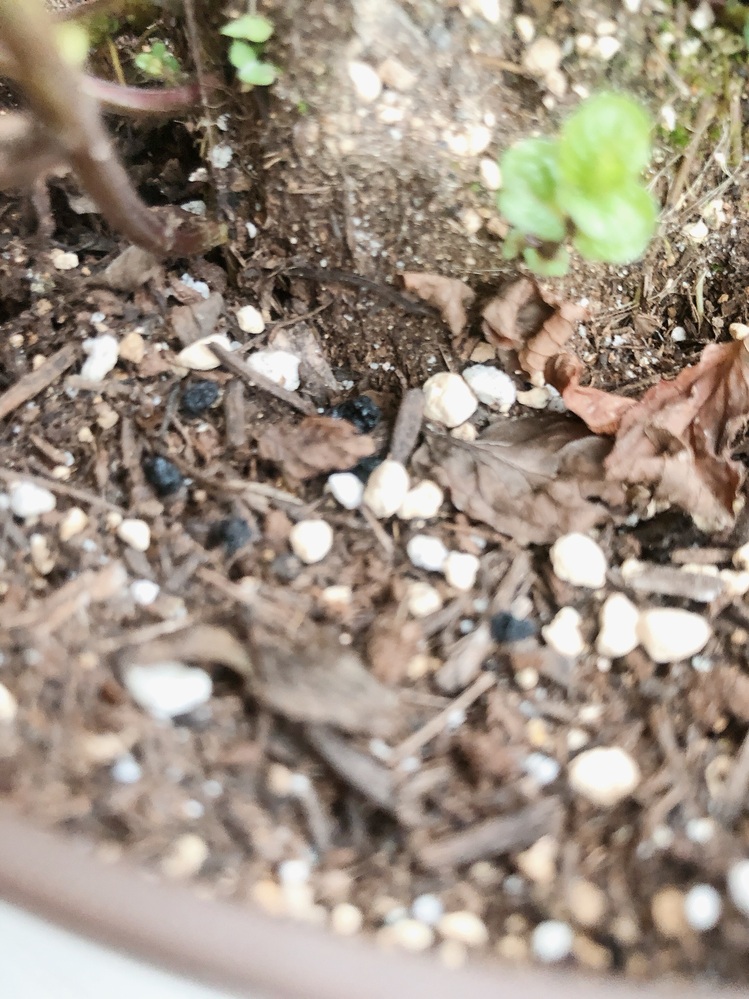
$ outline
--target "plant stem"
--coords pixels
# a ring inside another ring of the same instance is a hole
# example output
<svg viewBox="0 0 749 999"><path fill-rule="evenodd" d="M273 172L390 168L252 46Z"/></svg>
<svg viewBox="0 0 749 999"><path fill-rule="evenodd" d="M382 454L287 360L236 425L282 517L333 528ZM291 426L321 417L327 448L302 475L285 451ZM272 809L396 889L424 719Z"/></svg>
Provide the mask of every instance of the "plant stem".
<svg viewBox="0 0 749 999"><path fill-rule="evenodd" d="M220 226L180 217L175 211L168 217L155 216L139 197L117 157L102 123L97 103L86 91L83 74L64 61L57 47L52 22L40 0L0 0L0 34L17 66L18 80L32 112L43 126L52 141L75 171L81 183L111 225L139 246L160 255L187 256L202 252L221 241Z"/></svg>

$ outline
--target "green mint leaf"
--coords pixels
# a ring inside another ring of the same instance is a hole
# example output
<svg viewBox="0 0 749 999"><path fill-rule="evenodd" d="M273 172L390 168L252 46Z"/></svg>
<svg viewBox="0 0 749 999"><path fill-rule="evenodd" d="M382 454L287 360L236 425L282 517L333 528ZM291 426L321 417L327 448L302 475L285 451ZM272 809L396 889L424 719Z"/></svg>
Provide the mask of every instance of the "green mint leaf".
<svg viewBox="0 0 749 999"><path fill-rule="evenodd" d="M632 181L618 190L599 198L587 200L582 196L565 200L565 205L578 230L573 241L579 252L589 260L598 260L615 264L629 263L638 258L644 253L655 230L657 219L657 206L651 194L636 182Z"/></svg>
<svg viewBox="0 0 749 999"><path fill-rule="evenodd" d="M497 199L499 208L507 220L523 233L535 236L540 239L554 242L561 241L565 235L565 221L556 203L557 183L557 145L553 140L535 138L522 141L505 152L501 161L503 184Z"/></svg>
<svg viewBox="0 0 749 999"><path fill-rule="evenodd" d="M610 191L628 180L639 176L650 160L651 152L651 121L649 115L639 104L622 95L611 93L603 93L588 100L565 122L560 133L558 163L561 184L592 194Z"/></svg>
<svg viewBox="0 0 749 999"><path fill-rule="evenodd" d="M257 44L263 44L271 37L274 31L274 27L271 21L259 15L247 14L228 23L221 28L221 34L231 38L240 39Z"/></svg>
<svg viewBox="0 0 749 999"><path fill-rule="evenodd" d="M253 63L249 63L237 70L237 77L243 83L255 86L270 86L277 79L279 72L277 68L271 64L258 61Z"/></svg>
<svg viewBox="0 0 749 999"><path fill-rule="evenodd" d="M228 55L231 63L238 71L248 64L257 63L258 59L256 51L251 45L246 42L238 40L234 40L230 46Z"/></svg>
<svg viewBox="0 0 749 999"><path fill-rule="evenodd" d="M561 277L568 273L570 259L569 252L563 247L559 248L554 256L550 258L543 257L534 247L527 247L523 253L524 261L533 272L543 277Z"/></svg>

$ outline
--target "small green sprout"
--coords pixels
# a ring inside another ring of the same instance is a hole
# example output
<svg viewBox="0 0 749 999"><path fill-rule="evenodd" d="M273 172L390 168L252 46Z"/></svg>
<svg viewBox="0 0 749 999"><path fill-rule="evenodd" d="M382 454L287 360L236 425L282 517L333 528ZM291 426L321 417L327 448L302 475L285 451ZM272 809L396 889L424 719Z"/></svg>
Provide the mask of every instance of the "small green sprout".
<svg viewBox="0 0 749 999"><path fill-rule="evenodd" d="M272 64L262 60L263 48L274 32L274 26L267 18L253 14L246 14L227 23L221 30L222 34L232 39L229 51L229 60L234 67L239 81L247 86L269 86L278 78L279 70Z"/></svg>
<svg viewBox="0 0 749 999"><path fill-rule="evenodd" d="M589 99L564 123L557 138L529 138L508 149L501 160L503 186L498 195L498 206L513 228L505 241L504 256L509 260L522 252L525 262L534 272L547 276L562 276L567 270L570 257L564 244L569 241L585 259L623 265L642 256L656 228L657 204L642 182L642 173L650 160L652 122L644 109L626 96L605 92Z"/></svg>
<svg viewBox="0 0 749 999"><path fill-rule="evenodd" d="M136 67L147 76L156 79L171 82L178 78L181 74L181 67L178 60L169 50L163 41L155 41L136 56L134 62Z"/></svg>

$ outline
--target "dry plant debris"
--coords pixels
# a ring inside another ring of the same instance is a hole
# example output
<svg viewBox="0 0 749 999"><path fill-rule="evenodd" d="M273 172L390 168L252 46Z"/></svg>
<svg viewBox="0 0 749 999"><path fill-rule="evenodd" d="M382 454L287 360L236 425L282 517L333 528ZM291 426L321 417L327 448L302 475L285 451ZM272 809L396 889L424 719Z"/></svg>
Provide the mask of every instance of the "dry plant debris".
<svg viewBox="0 0 749 999"><path fill-rule="evenodd" d="M191 877L203 891L400 947L425 950L454 967L476 952L508 961L562 962L600 972L745 980L749 927L749 738L749 519L734 501L744 497L744 346L725 342L728 327L745 320L749 235L741 208L742 95L733 88L718 146L683 92L683 42L707 44L697 27L672 25L677 40L666 48L650 0L636 13L564 2L504 23L502 5L421 3L355 0L352 20L326 0L305 9L304 50L289 36L288 80L268 95L270 115L249 98L222 91L213 128L225 166L203 159L202 122L120 131L123 158L148 203L216 205L232 231L226 254L174 267L120 245L93 212L77 214L68 178L52 178L56 253L27 233L22 204L5 198L0 219L0 795L15 807L93 843L106 859L126 854L169 877ZM626 81L631 69L703 144L664 164L654 187L679 193L653 258L626 271L574 271L557 293L498 267L495 151L542 124L551 101L572 101L570 86ZM293 356L298 389L256 371L253 356L268 349ZM82 377L85 340L108 348L95 383ZM358 90L344 54L338 76L329 54L353 51L374 87ZM203 336L200 372L179 363L180 350ZM171 5L158 6L154 31L175 32ZM492 373L512 388L499 406L486 387ZM327 472L346 468L346 493L328 486ZM679 507L705 525L728 524L708 538ZM242 329L248 306L263 319ZM303 115L293 94L311 95ZM393 286L406 271L410 291Z"/></svg>

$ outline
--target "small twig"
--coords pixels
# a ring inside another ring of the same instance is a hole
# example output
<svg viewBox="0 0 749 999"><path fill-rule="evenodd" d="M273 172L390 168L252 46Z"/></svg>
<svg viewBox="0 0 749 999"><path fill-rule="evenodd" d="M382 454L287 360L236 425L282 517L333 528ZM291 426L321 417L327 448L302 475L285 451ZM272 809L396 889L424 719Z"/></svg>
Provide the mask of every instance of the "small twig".
<svg viewBox="0 0 749 999"><path fill-rule="evenodd" d="M456 712L461 712L465 710L496 684L496 678L492 673L482 672L470 686L418 730L408 737L395 748L388 762L391 766L395 766L403 760L415 754L426 744L441 733L449 722L451 716Z"/></svg>
<svg viewBox="0 0 749 999"><path fill-rule="evenodd" d="M251 386L266 392L305 415L314 415L317 411L313 404L301 398L294 393L278 385L267 377L252 370L231 351L216 343L210 343L210 348L223 365Z"/></svg>
<svg viewBox="0 0 749 999"><path fill-rule="evenodd" d="M688 181L689 175L697 155L702 140L714 117L715 103L713 99L708 97L703 102L698 111L694 124L692 137L684 153L683 159L670 188L665 203L670 207L677 206Z"/></svg>
<svg viewBox="0 0 749 999"><path fill-rule="evenodd" d="M19 407L55 382L74 362L78 354L78 345L70 343L65 346L36 369L29 372L23 376L0 396L0 420L5 418Z"/></svg>
<svg viewBox="0 0 749 999"><path fill-rule="evenodd" d="M395 460L405 464L413 451L422 428L425 401L422 389L416 388L407 391L402 398L393 429L391 441L390 456Z"/></svg>
<svg viewBox="0 0 749 999"><path fill-rule="evenodd" d="M411 314L432 317L439 315L438 310L433 307L414 300L401 293L396 289L386 284L372 280L350 272L334 268L325 268L302 265L287 269L284 273L290 276L313 281L323 284L340 284L368 291Z"/></svg>
<svg viewBox="0 0 749 999"><path fill-rule="evenodd" d="M120 513L124 515L126 511L121 507L83 489L73 487L59 481L42 476L12 469L0 468L0 481L12 483L18 481L26 481L92 507Z"/></svg>
<svg viewBox="0 0 749 999"><path fill-rule="evenodd" d="M724 824L733 823L744 809L749 788L749 734L747 734L740 748L731 771L722 790L722 794L716 804L716 813Z"/></svg>

